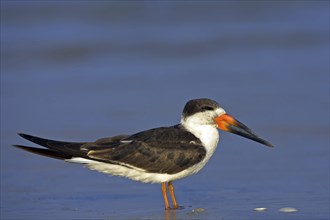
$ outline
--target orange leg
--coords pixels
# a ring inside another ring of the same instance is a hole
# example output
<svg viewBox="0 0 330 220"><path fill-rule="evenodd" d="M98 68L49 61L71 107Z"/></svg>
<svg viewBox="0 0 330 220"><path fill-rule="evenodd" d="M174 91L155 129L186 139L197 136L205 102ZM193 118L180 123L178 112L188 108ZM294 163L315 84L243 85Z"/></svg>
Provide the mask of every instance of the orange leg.
<svg viewBox="0 0 330 220"><path fill-rule="evenodd" d="M170 209L170 207L167 196L166 189L166 184L164 181L162 184L162 192L164 200L165 205L165 209Z"/></svg>
<svg viewBox="0 0 330 220"><path fill-rule="evenodd" d="M174 193L174 188L172 184L172 181L170 181L169 183L168 181L168 186L170 194L173 204L173 209L175 209L179 208L179 204L178 206Z"/></svg>

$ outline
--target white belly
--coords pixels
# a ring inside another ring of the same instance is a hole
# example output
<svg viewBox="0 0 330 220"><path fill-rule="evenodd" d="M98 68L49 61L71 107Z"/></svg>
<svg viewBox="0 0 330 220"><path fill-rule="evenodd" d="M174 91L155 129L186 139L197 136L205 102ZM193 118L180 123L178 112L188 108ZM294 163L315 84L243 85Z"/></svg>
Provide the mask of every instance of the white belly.
<svg viewBox="0 0 330 220"><path fill-rule="evenodd" d="M195 165L187 169L175 174L150 173L142 169L133 167L129 168L124 166L106 163L96 161L82 158L73 158L66 161L70 162L79 163L85 164L86 168L107 174L112 175L126 177L133 180L142 182L147 183L159 183L172 181L183 178L198 172L201 168L202 169L209 159L211 157L207 155L202 161Z"/></svg>

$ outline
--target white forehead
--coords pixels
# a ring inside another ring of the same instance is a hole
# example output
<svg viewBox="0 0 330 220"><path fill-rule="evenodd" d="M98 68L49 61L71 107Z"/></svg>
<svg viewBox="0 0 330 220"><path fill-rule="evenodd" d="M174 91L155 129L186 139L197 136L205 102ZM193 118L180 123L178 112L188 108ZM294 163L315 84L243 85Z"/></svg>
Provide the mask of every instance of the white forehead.
<svg viewBox="0 0 330 220"><path fill-rule="evenodd" d="M220 107L216 109L215 110L215 114L216 112L217 116L219 116L226 113L224 109Z"/></svg>

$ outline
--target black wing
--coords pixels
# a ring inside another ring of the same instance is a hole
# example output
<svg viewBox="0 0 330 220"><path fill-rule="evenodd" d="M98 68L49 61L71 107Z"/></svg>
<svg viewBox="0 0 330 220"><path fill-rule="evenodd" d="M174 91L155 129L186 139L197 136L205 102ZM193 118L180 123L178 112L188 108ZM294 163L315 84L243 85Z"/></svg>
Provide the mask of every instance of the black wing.
<svg viewBox="0 0 330 220"><path fill-rule="evenodd" d="M206 156L206 151L199 139L189 132L184 129L180 124L176 126L152 129L135 134L130 136L126 135L120 135L113 137L100 139L94 142L67 142L45 139L25 134L18 134L24 138L49 149L36 148L16 145L17 147L30 152L59 159L69 159L73 157L79 157L113 164L117 164L129 167L136 167L152 173L165 173L172 174L177 173L200 162Z"/></svg>
<svg viewBox="0 0 330 220"><path fill-rule="evenodd" d="M107 149L95 150L90 150L87 155L88 157L112 164L113 162L125 165L132 166L146 170L147 172L156 173L160 173L175 174L196 164L202 160L206 156L206 151L199 139L187 131L179 125L174 127L158 128L149 130L138 133L121 140L119 145Z"/></svg>
<svg viewBox="0 0 330 220"><path fill-rule="evenodd" d="M46 139L30 135L21 133L19 133L20 136L32 142L47 148L47 149L31 147L19 145L12 145L26 151L41 155L50 157L58 159L70 159L73 157L82 157L88 159L90 158L87 155L88 151L92 149L96 149L100 150L103 149L107 149L123 138L128 137L128 135L120 135L112 137L100 139L94 142L68 142ZM87 147L88 149L84 148Z"/></svg>
<svg viewBox="0 0 330 220"><path fill-rule="evenodd" d="M81 152L80 149L81 146L88 143L82 142L70 142L58 141L47 139L42 138L26 134L20 133L19 134L20 136L32 142L47 148L50 151L61 153L66 155L66 157L73 156L82 157L86 156L86 153ZM20 147L22 149L32 152L37 153L38 151L39 150L32 151L36 148L28 147L30 148L25 148L25 146L17 146L16 144L16 147ZM46 151L43 152L46 153Z"/></svg>
<svg viewBox="0 0 330 220"><path fill-rule="evenodd" d="M63 153L56 151L51 150L42 148L36 148L27 146L17 145L13 145L13 146L29 152L44 156L50 157L52 158L65 160L66 159L71 159L72 157L71 155Z"/></svg>

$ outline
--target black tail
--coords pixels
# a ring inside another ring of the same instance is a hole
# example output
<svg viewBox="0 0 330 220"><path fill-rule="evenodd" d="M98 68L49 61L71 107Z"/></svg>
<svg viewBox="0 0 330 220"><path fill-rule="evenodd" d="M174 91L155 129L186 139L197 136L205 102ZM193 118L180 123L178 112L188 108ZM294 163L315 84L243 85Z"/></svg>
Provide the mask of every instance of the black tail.
<svg viewBox="0 0 330 220"><path fill-rule="evenodd" d="M27 151L45 156L54 157L54 158L63 159L67 159L73 157L71 156L78 157L85 157L86 153L82 151L81 151L80 147L87 143L81 142L68 142L58 141L47 139L42 138L26 134L20 133L19 134L20 136L32 142L47 148L49 149L46 149L36 148L17 145L13 145L19 148Z"/></svg>
<svg viewBox="0 0 330 220"><path fill-rule="evenodd" d="M53 158L58 159L64 160L67 159L71 159L72 157L72 156L67 154L51 150L47 149L37 148L25 146L19 145L13 145L13 146L29 152L35 153L36 154Z"/></svg>

